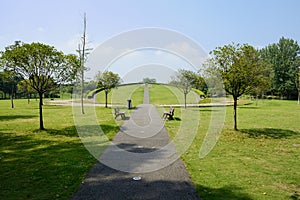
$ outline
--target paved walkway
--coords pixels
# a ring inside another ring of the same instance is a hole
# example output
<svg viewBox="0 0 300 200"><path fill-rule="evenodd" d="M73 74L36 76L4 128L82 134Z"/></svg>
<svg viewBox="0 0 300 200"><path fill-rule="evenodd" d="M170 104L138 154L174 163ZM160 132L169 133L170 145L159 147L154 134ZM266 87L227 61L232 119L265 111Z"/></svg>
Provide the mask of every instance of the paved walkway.
<svg viewBox="0 0 300 200"><path fill-rule="evenodd" d="M185 199L194 200L199 199L183 163L178 157L174 146L169 140L167 133L160 116L153 105L149 104L149 97L148 88L145 88L144 97L144 104L138 106L131 114L130 119L121 128L113 140L112 144L106 149L100 158L100 162L92 168L84 182L73 196L72 200L84 199L97 200L142 199L161 199L163 200L176 199L180 200ZM133 180L133 178L142 178L139 180Z"/></svg>

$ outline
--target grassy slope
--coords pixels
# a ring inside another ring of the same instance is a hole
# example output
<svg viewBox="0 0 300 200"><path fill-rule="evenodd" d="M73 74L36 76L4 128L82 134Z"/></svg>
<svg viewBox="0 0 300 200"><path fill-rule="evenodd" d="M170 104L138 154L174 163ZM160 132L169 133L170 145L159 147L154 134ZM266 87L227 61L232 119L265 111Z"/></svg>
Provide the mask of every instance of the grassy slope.
<svg viewBox="0 0 300 200"><path fill-rule="evenodd" d="M139 85L124 85L126 86L121 86L116 89L112 89L112 90L108 95L108 104L115 104L122 105L125 107L127 107L127 99L131 98L132 99L132 103L135 105L141 104L143 99L143 88ZM98 103L103 104L105 103L105 93L103 90L96 95L96 99Z"/></svg>

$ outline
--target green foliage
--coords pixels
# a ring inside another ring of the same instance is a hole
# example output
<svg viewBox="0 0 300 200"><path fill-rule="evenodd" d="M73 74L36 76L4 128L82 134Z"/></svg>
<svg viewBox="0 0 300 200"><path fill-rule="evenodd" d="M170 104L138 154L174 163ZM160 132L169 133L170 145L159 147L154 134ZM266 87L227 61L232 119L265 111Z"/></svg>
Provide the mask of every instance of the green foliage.
<svg viewBox="0 0 300 200"><path fill-rule="evenodd" d="M218 47L210 53L215 56L211 58L209 63L210 71L220 74L223 81L225 91L229 94L233 96L234 102L234 129L237 130L237 122L236 115L237 99L244 94L251 91L255 87L260 84L261 78L264 68L264 64L260 61L258 52L251 46L246 44L242 45L239 44L235 45L226 45L222 47Z"/></svg>
<svg viewBox="0 0 300 200"><path fill-rule="evenodd" d="M121 80L121 79L118 74L116 74L110 71L106 71L102 73L100 71L96 77L98 83L97 86L99 88L103 88L106 90L104 91L111 92L109 91L113 88L115 88L120 84Z"/></svg>
<svg viewBox="0 0 300 200"><path fill-rule="evenodd" d="M215 70L221 75L226 92L231 95L235 98L237 98L249 91L256 86L260 79L259 75L262 73L263 67L259 60L259 55L257 51L251 46L246 44L242 45L239 44L235 45L226 45L222 47L218 47L210 53L215 57L211 58L212 63L211 67Z"/></svg>
<svg viewBox="0 0 300 200"><path fill-rule="evenodd" d="M188 70L182 69L180 69L176 75L177 76L172 77L172 82L171 80L170 84L175 86L183 92L185 101L184 103L186 109L186 102L187 94L191 91L193 87L199 89L197 88L202 88L202 87L205 83L204 79L200 76L194 72Z"/></svg>
<svg viewBox="0 0 300 200"><path fill-rule="evenodd" d="M283 97L284 96L291 98L297 94L298 74L298 68L300 65L300 58L299 56L300 52L300 48L296 41L292 39L287 39L282 37L277 44L271 44L261 50L260 53L265 62L270 63L274 74L274 77L272 82L273 86L273 91L279 94Z"/></svg>
<svg viewBox="0 0 300 200"><path fill-rule="evenodd" d="M146 77L148 78L143 78L143 81L142 82L146 84L152 84L156 83L156 79L154 78L150 78Z"/></svg>
<svg viewBox="0 0 300 200"><path fill-rule="evenodd" d="M105 94L105 107L107 107L108 99L107 101L107 96L111 89L115 88L120 84L121 80L121 79L118 74L116 74L110 71L106 71L104 72L99 72L96 77L98 84L97 83L97 88L104 88Z"/></svg>
<svg viewBox="0 0 300 200"><path fill-rule="evenodd" d="M24 79L28 79L28 84L39 94L40 102L40 108L39 106L40 114L40 129L43 130L44 129L42 112L42 100L43 96L46 92L50 92L56 89L58 84L62 82L69 81L70 76L73 72L73 68L68 61L75 59L71 56L66 56L61 52L56 50L54 47L40 43L33 43L29 44L25 43L17 42L15 44L10 46L6 47L4 52L1 52L1 62L5 67L5 69L12 70L23 77Z"/></svg>
<svg viewBox="0 0 300 200"><path fill-rule="evenodd" d="M205 93L202 91L198 89L192 88L192 92L193 91L199 95L201 97L205 96Z"/></svg>

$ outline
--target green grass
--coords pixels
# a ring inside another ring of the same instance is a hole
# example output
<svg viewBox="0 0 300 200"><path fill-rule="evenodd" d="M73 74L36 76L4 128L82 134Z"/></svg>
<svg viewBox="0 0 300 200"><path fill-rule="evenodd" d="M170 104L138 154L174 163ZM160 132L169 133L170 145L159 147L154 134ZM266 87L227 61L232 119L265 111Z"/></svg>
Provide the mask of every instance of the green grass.
<svg viewBox="0 0 300 200"><path fill-rule="evenodd" d="M46 131L38 131L38 101L32 101L28 105L26 100L15 100L15 109L11 109L9 100L2 100L0 103L0 136L1 140L0 147L0 178L1 182L0 187L0 193L1 199L69 199L71 195L75 192L89 170L96 162L96 159L86 150L76 132L73 119L72 108L68 106L44 106L44 123ZM113 119L110 109L101 108L97 108L96 112L99 117L99 123L109 139L113 138L114 135L118 129L118 126Z"/></svg>
<svg viewBox="0 0 300 200"><path fill-rule="evenodd" d="M191 177L195 184L200 197L204 199L299 199L300 191L300 166L299 162L300 156L300 128L299 124L300 114L300 108L295 101L283 101L271 100L257 106L252 105L242 106L238 108L238 126L241 131L232 131L233 122L232 107L227 107L227 114L223 131L214 149L205 158L200 159L198 155L203 141L208 128L212 108L189 108L200 113L200 122L197 134L192 144L186 153L181 156L186 165ZM172 121L165 124L171 136L174 137L181 121Z"/></svg>
<svg viewBox="0 0 300 200"><path fill-rule="evenodd" d="M123 107L127 107L127 100L130 99L132 100L133 106L135 106L141 104L143 100L143 89L140 85L136 84L138 85L127 85L121 86L116 89L112 89L110 93L108 93L108 104L112 104L117 105ZM103 104L105 103L105 93L103 90L96 95L96 99L98 103Z"/></svg>
<svg viewBox="0 0 300 200"><path fill-rule="evenodd" d="M159 105L182 104L184 103L184 96L182 92L177 88L173 86L163 85L156 84L152 84L149 90L150 102L152 104ZM199 102L197 102L194 94L192 93L194 92L190 92L187 96L187 103L190 104L196 104Z"/></svg>
<svg viewBox="0 0 300 200"><path fill-rule="evenodd" d="M199 194L202 199L299 199L300 191L300 166L299 162L300 156L300 106L294 101L265 100L264 104L260 101L257 107L253 104L238 107L238 123L239 131L233 131L233 107L227 107L226 119L222 133L214 149L203 159L199 159L199 151L209 126L210 118L212 113L218 113L215 108L208 107L198 108L189 108L185 111L179 108L174 109L176 120L166 121L165 125L171 138L175 138L180 125L185 122L184 113L192 113L191 118L200 114L200 122L196 136L186 152L181 157L187 168ZM32 101L28 105L26 100L15 100L15 109L11 109L9 100L2 100L0 104L0 135L1 139L0 150L0 193L1 199L68 199L77 189L86 174L96 161L84 147L75 130L72 112L72 107L44 105L44 118L46 131L38 131L38 101ZM183 97L177 88L171 88L167 86L152 85L150 89L150 101L156 105L167 104L177 104L183 101ZM101 128L109 139L113 138L119 127L113 118L111 109L97 107L96 112ZM128 97L132 98L134 106L142 103L144 89L139 86L131 88L118 88L120 99L116 93L111 93L111 99L115 102L125 104ZM190 94L188 102L194 102L194 96Z"/></svg>

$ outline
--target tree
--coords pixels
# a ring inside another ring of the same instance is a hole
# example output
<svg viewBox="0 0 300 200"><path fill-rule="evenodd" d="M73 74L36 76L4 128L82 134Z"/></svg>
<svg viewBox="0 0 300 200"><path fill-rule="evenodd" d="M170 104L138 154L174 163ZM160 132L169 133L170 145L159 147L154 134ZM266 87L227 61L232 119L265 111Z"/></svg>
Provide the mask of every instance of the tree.
<svg viewBox="0 0 300 200"><path fill-rule="evenodd" d="M179 69L177 74L173 77L172 76L172 81L169 83L175 86L180 90L183 92L184 96L184 103L186 109L186 101L187 95L191 90L195 81L194 77L197 76L194 74L196 73L188 70L180 69Z"/></svg>
<svg viewBox="0 0 300 200"><path fill-rule="evenodd" d="M8 93L10 97L11 103L11 108L14 108L14 98L16 94L17 90L17 85L19 81L21 81L22 78L17 74L14 68L12 69L10 69L6 67L5 68L1 74L2 84L2 90L5 94Z"/></svg>
<svg viewBox="0 0 300 200"><path fill-rule="evenodd" d="M83 34L81 38L81 44L78 45L78 49L77 51L79 55L79 78L81 85L80 93L81 101L81 110L82 114L86 113L84 111L83 97L84 89L84 71L88 69L84 66L87 59L88 51L93 50L90 48L86 48L86 13L84 13L84 27Z"/></svg>
<svg viewBox="0 0 300 200"><path fill-rule="evenodd" d="M263 65L261 73L258 75L257 79L258 81L255 87L253 87L252 92L253 93L255 94L256 98L256 106L258 103L258 97L260 94L262 101L264 98L264 96L265 92L270 91L272 87L272 82L274 75L273 76L272 66L261 59L260 60L262 67Z"/></svg>
<svg viewBox="0 0 300 200"><path fill-rule="evenodd" d="M156 79L154 78L150 78L146 77L148 78L143 78L143 83L146 84L151 84L156 83Z"/></svg>
<svg viewBox="0 0 300 200"><path fill-rule="evenodd" d="M273 85L275 92L280 93L281 99L286 96L289 99L297 95L297 83L298 79L297 78L298 68L300 65L299 58L300 52L300 48L296 41L291 39L287 39L282 37L277 44L271 44L261 50L260 53L264 61L269 63L272 65L274 76L273 81Z"/></svg>
<svg viewBox="0 0 300 200"><path fill-rule="evenodd" d="M61 52L56 50L54 47L40 43L33 43L29 44L23 43L21 44L7 47L4 52L1 52L1 61L9 68L15 68L18 74L22 75L23 78L28 80L29 85L38 93L39 97L39 126L40 130L44 130L43 115L42 109L43 101L43 96L45 93L50 91L57 86L58 83L63 82L68 79L69 72L73 70L73 69L67 61L65 55Z"/></svg>
<svg viewBox="0 0 300 200"><path fill-rule="evenodd" d="M13 101L16 90L17 84L17 80L20 79L21 79L16 70L15 66L11 65L8 64L10 63L3 63L2 61L1 65L3 66L4 70L4 77L7 81L10 86L10 94L11 104L11 108L14 108L14 101ZM8 47L5 49L12 49L17 48L20 44L22 42L18 41L15 41L15 44Z"/></svg>
<svg viewBox="0 0 300 200"><path fill-rule="evenodd" d="M97 86L99 88L104 88L105 94L105 106L107 109L107 96L111 89L115 88L121 83L121 79L118 74L116 74L110 71L104 71L103 73L99 72L96 77L98 83Z"/></svg>
<svg viewBox="0 0 300 200"><path fill-rule="evenodd" d="M21 81L20 81L17 86L19 91L20 91L26 94L28 102L29 105L30 99L30 95L35 92L34 90L30 85L29 80L25 79Z"/></svg>
<svg viewBox="0 0 300 200"><path fill-rule="evenodd" d="M211 65L210 70L218 72L222 76L225 91L233 97L234 101L234 130L237 130L237 101L240 96L248 92L259 84L260 75L263 69L263 65L260 61L258 52L251 46L246 44L242 45L238 44L236 45L226 45L222 47L218 47L210 53L214 55L210 60Z"/></svg>

